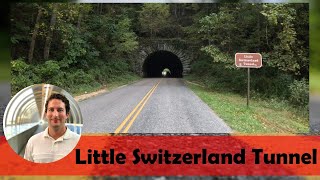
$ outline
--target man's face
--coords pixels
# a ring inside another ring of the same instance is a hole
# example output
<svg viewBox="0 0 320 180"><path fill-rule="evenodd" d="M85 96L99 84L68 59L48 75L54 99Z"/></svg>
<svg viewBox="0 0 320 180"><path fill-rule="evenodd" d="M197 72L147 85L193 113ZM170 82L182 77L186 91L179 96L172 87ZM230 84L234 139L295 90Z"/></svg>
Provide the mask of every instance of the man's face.
<svg viewBox="0 0 320 180"><path fill-rule="evenodd" d="M58 130L65 127L65 123L66 119L70 116L66 112L65 104L59 99L53 99L49 101L47 109L46 116L48 120L49 127L54 128L52 129Z"/></svg>

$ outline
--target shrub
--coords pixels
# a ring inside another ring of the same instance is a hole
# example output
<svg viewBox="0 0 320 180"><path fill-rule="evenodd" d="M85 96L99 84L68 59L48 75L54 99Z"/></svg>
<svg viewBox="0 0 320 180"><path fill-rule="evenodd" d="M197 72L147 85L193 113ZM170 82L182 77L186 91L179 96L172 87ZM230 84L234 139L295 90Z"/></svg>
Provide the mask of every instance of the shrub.
<svg viewBox="0 0 320 180"><path fill-rule="evenodd" d="M57 61L50 60L46 61L43 65L41 65L39 69L40 69L40 74L41 72L42 77L44 77L44 79L49 79L54 76L60 73L60 67L58 62Z"/></svg>
<svg viewBox="0 0 320 180"><path fill-rule="evenodd" d="M92 75L94 77L95 81L97 81L99 83L104 84L105 82L104 74L101 72L101 67L99 68L100 67L95 67L93 68L88 71L88 74Z"/></svg>
<svg viewBox="0 0 320 180"><path fill-rule="evenodd" d="M39 83L40 79L40 77L36 75L38 74L33 73L34 67L31 65L29 65L22 60L24 59L19 59L11 61L11 85L12 95L16 94L16 93L22 89L31 85Z"/></svg>
<svg viewBox="0 0 320 180"><path fill-rule="evenodd" d="M127 63L122 60L114 60L107 63L107 65L111 68L113 73L121 75L119 74L122 74L123 72L127 72L129 69L129 67Z"/></svg>
<svg viewBox="0 0 320 180"><path fill-rule="evenodd" d="M262 74L252 75L251 82L252 89L261 95L262 97L267 98L274 98L276 97L280 99L286 99L290 96L290 92L289 91L288 86L292 83L293 79L291 75L278 73L279 74L272 74L270 75L266 74Z"/></svg>
<svg viewBox="0 0 320 180"><path fill-rule="evenodd" d="M25 63L23 59L19 58L19 59L11 61L11 68L13 75L16 73L22 73L28 70L30 66L26 63Z"/></svg>
<svg viewBox="0 0 320 180"><path fill-rule="evenodd" d="M309 86L307 80L303 79L301 80L294 80L292 84L289 85L290 95L289 99L290 103L291 103L296 106L306 107L308 105L309 101Z"/></svg>
<svg viewBox="0 0 320 180"><path fill-rule="evenodd" d="M45 62L45 63L34 66L32 72L38 76L39 77L39 81L36 82L39 83L46 83L58 86L60 87L64 85L65 83L65 71L64 73L58 61L50 60L49 60Z"/></svg>
<svg viewBox="0 0 320 180"><path fill-rule="evenodd" d="M210 69L210 68L212 65L212 64L209 60L205 59L206 60L200 59L202 60L196 61L191 65L191 68L192 72L190 73L193 73L197 75L202 76L206 75Z"/></svg>
<svg viewBox="0 0 320 180"><path fill-rule="evenodd" d="M87 84L89 85L92 84L94 81L95 83L93 75L86 73L81 69L73 69L72 72L71 72L67 74L68 78L68 81L73 85L78 86L76 85Z"/></svg>

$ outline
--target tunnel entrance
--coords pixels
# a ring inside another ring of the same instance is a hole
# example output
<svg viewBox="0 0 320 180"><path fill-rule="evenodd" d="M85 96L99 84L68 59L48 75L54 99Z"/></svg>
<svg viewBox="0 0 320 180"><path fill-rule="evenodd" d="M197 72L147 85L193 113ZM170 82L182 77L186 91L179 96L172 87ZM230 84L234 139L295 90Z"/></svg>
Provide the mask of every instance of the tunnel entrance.
<svg viewBox="0 0 320 180"><path fill-rule="evenodd" d="M165 77L182 78L183 76L183 67L181 62L179 58L174 54L168 51L157 51L155 52L150 54L145 60L143 66L143 73L144 77Z"/></svg>

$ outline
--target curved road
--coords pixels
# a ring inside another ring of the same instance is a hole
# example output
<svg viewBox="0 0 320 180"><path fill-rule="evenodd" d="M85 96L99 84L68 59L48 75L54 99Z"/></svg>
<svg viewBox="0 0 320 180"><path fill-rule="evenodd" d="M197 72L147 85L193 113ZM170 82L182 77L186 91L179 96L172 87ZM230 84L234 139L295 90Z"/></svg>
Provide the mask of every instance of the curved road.
<svg viewBox="0 0 320 180"><path fill-rule="evenodd" d="M151 78L144 79L136 83L118 89L86 100L79 103L82 113L84 121L83 128L83 133L232 133L231 128L222 120L186 86L184 84L182 79L168 78Z"/></svg>

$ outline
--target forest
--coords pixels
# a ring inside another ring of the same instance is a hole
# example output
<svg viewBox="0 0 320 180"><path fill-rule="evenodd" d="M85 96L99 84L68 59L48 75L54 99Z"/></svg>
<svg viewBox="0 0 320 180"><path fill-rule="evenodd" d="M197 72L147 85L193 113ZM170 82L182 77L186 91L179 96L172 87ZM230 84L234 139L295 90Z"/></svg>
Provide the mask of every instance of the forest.
<svg viewBox="0 0 320 180"><path fill-rule="evenodd" d="M12 89L13 95L23 88L33 84L46 83L58 86L72 93L77 94L98 89L116 81L128 81L140 78L136 68L135 54L139 54L139 48L149 42L166 41L192 54L190 74L183 78L203 84L210 89L217 91L225 91L245 95L246 91L247 76L245 68L236 68L234 64L234 55L238 52L261 53L263 58L263 68L251 70L251 92L253 98L276 99L283 100L296 107L306 109L309 102L309 3L281 3L273 4L237 3L183 4L84 4L62 3L11 3L10 14L11 31L10 33L12 62L11 60Z"/></svg>

